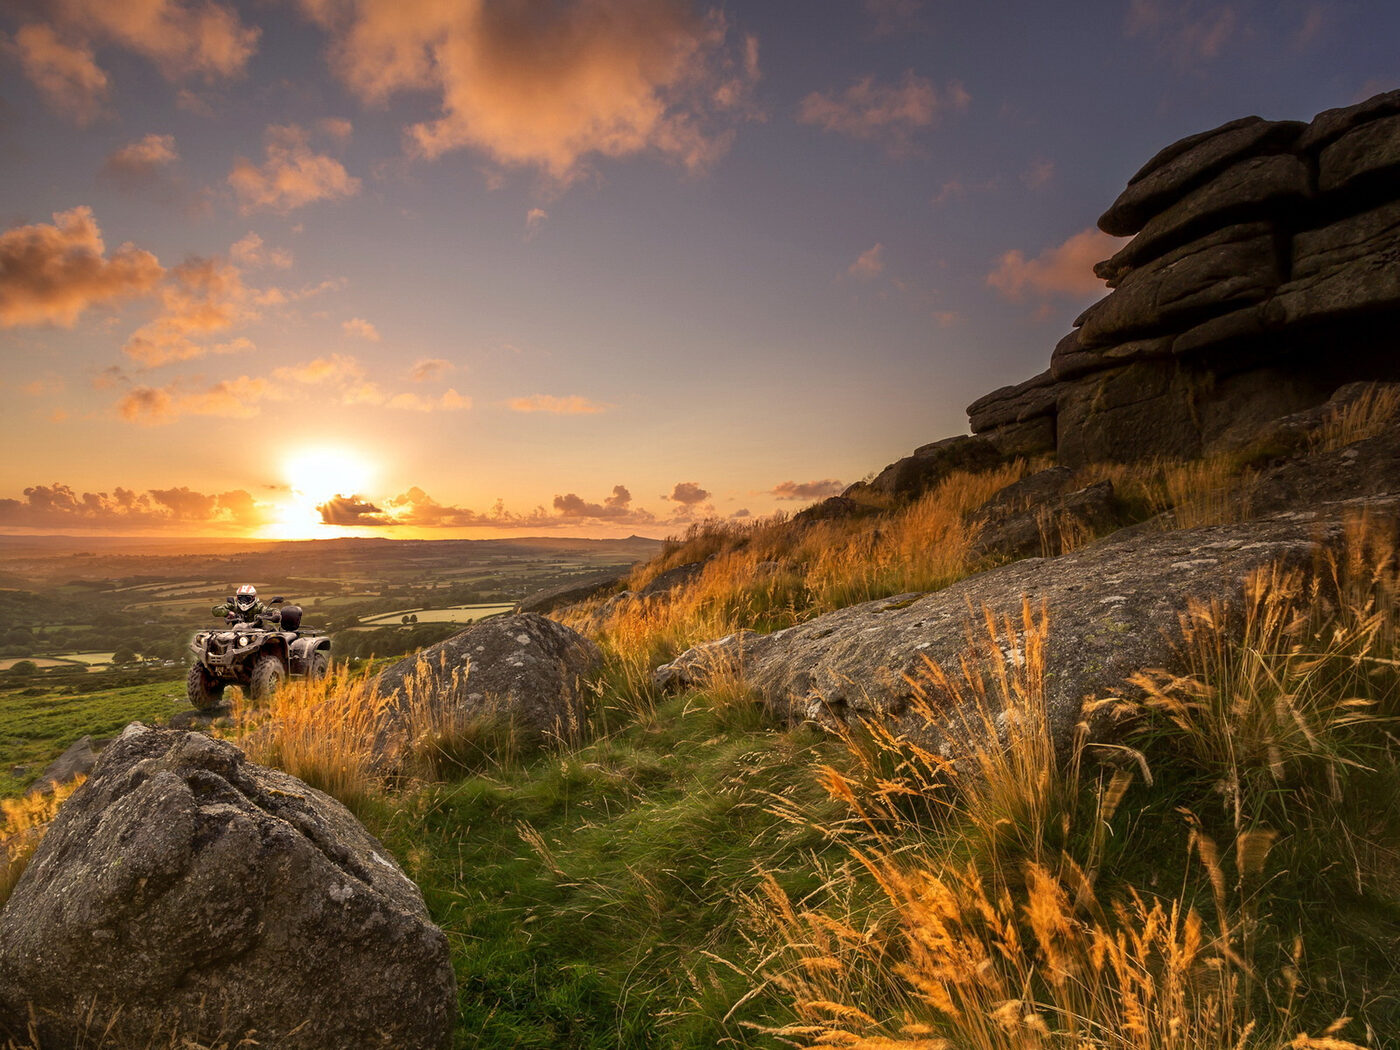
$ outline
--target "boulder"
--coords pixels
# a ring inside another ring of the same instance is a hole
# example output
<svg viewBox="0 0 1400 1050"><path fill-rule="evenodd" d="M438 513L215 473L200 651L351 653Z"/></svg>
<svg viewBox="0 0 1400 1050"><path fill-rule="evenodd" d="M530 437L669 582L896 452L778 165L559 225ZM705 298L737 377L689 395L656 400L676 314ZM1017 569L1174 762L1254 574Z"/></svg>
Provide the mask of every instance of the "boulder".
<svg viewBox="0 0 1400 1050"><path fill-rule="evenodd" d="M984 434L1004 460L1053 453L1056 446L1056 421L1053 409L1048 413L1020 422L1005 423Z"/></svg>
<svg viewBox="0 0 1400 1050"><path fill-rule="evenodd" d="M699 577L708 561L698 561L677 566L660 574L640 589L638 594L644 597L651 597L669 594L673 589L684 587Z"/></svg>
<svg viewBox="0 0 1400 1050"><path fill-rule="evenodd" d="M230 1045L244 1037L285 1050L333 1046L438 1048L450 1046L456 987L444 933L431 923L421 894L388 853L339 802L284 773L250 764L238 748L205 735L133 725L104 750L88 781L63 805L0 915L0 1013L19 1034L29 1007L35 1009L42 1046L164 1046L172 1034L208 1045Z"/></svg>
<svg viewBox="0 0 1400 1050"><path fill-rule="evenodd" d="M1146 360L1063 384L1059 390L1057 459L1060 464L1076 468L1092 462L1127 462L1159 456L1185 459L1199 454L1201 441L1196 406L1203 377L1186 370L1176 361Z"/></svg>
<svg viewBox="0 0 1400 1050"><path fill-rule="evenodd" d="M1284 321L1289 324L1312 323L1361 313L1400 308L1400 201L1394 201L1372 210L1349 216L1322 228L1297 234L1293 241L1292 279L1280 289L1277 300Z"/></svg>
<svg viewBox="0 0 1400 1050"><path fill-rule="evenodd" d="M1018 509L989 514L979 520L979 530L973 543L973 550L976 556L1012 560L1035 555L1053 555L1082 544L1085 540L1112 527L1119 513L1112 483L1106 480L1065 494L1047 493Z"/></svg>
<svg viewBox="0 0 1400 1050"><path fill-rule="evenodd" d="M87 776L96 764L99 751L108 741L104 739L95 742L91 736L85 735L68 747L60 756L50 763L27 790L26 796L52 792L55 788L67 784L81 776Z"/></svg>
<svg viewBox="0 0 1400 1050"><path fill-rule="evenodd" d="M916 498L936 486L944 478L957 470L974 471L989 469L1002 461L1003 456L994 444L981 436L956 436L919 447L913 454L887 466L867 487L881 496L907 500Z"/></svg>
<svg viewBox="0 0 1400 1050"><path fill-rule="evenodd" d="M390 730L404 720L410 691L434 704L463 705L467 709L506 715L522 728L547 735L559 735L580 725L583 700L582 681L602 659L597 646L577 631L532 612L485 620L388 667L379 678L380 693L391 698L388 717Z"/></svg>
<svg viewBox="0 0 1400 1050"><path fill-rule="evenodd" d="M535 593L521 602L516 612L533 612L545 614L568 605L579 603L615 590L628 578L628 573L609 572L595 575L584 581L571 583Z"/></svg>
<svg viewBox="0 0 1400 1050"><path fill-rule="evenodd" d="M797 512L793 517L794 522L811 522L845 520L861 517L871 512L870 508L844 495L833 496L813 504Z"/></svg>
<svg viewBox="0 0 1400 1050"><path fill-rule="evenodd" d="M1007 424L1026 421L1053 412L1056 402L1055 377L1047 370L1022 383L997 389L973 402L967 409L971 429L976 433Z"/></svg>
<svg viewBox="0 0 1400 1050"><path fill-rule="evenodd" d="M1163 336L1129 341L1102 348L1085 349L1080 346L1080 330L1074 329L1059 341L1052 353L1050 371L1057 380L1068 380L1138 361L1161 359L1172 356L1172 336Z"/></svg>
<svg viewBox="0 0 1400 1050"><path fill-rule="evenodd" d="M1127 236L1139 232L1146 222L1194 188L1245 157L1282 152L1289 148L1307 125L1294 121L1271 122L1254 117L1229 122L1214 130L1198 134L1166 148L1136 175L1123 192L1098 221L1099 228L1114 236Z"/></svg>
<svg viewBox="0 0 1400 1050"><path fill-rule="evenodd" d="M1359 125L1348 131L1322 150L1318 163L1318 185L1320 193L1328 195L1350 192L1363 192L1367 186L1376 186L1379 180L1393 175L1400 167L1400 114L1378 118ZM1388 183L1383 187L1389 196L1393 196L1393 186Z"/></svg>
<svg viewBox="0 0 1400 1050"><path fill-rule="evenodd" d="M1295 145L1300 152L1315 153L1356 126L1378 118L1400 113L1400 89L1380 94L1352 106L1331 109L1318 114L1300 136Z"/></svg>
<svg viewBox="0 0 1400 1050"><path fill-rule="evenodd" d="M1265 218L1312 195L1308 168L1301 158L1288 153L1246 158L1178 200L1147 222L1137 236L1110 259L1096 265L1093 272L1114 288L1132 270L1214 228Z"/></svg>
<svg viewBox="0 0 1400 1050"><path fill-rule="evenodd" d="M871 720L945 755L951 752L963 720L976 716L933 688L925 673L926 658L956 672L961 659L993 675L1022 652L1022 602L1048 611L1049 635L1044 685L1051 731L1061 754L1065 754L1087 698L1123 695L1127 676L1145 667L1179 668L1179 618L1193 600L1239 601L1247 574L1276 561L1295 566L1312 565L1319 543L1339 542L1355 505L1326 504L1260 521L1171 532L1120 533L1084 549L1048 559L1028 559L975 576L935 593L902 595L845 608L766 636L747 631L689 650L654 672L657 685L669 688L702 686L717 669L740 672L746 685L769 707L792 718L827 724ZM983 627L985 613L1010 622L1016 635L988 639ZM1386 517L1394 530L1400 499L1372 503L1373 518ZM926 693L934 718L923 717L916 702L917 688ZM1090 739L1101 739L1111 728L1096 721Z"/></svg>
<svg viewBox="0 0 1400 1050"><path fill-rule="evenodd" d="M1266 223L1249 223L1223 228L1165 254L1124 277L1117 289L1085 311L1078 321L1081 348L1088 349L1120 343L1128 339L1186 327L1213 314L1267 298L1282 282L1272 228Z"/></svg>
<svg viewBox="0 0 1400 1050"><path fill-rule="evenodd" d="M1074 472L1066 466L1055 466L1029 475L1002 488L967 516L969 523L976 523L999 520L1030 508L1036 504L1059 497L1074 484Z"/></svg>

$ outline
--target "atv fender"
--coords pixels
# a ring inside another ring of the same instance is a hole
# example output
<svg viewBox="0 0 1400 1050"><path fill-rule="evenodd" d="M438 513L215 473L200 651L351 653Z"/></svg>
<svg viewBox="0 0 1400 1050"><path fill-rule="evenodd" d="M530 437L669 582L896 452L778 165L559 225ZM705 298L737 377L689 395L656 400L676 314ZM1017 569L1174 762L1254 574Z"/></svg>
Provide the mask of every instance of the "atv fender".
<svg viewBox="0 0 1400 1050"><path fill-rule="evenodd" d="M292 674L300 675L306 673L313 653L323 651L329 653L330 647L330 639L325 637L303 637L293 641L290 646L290 670Z"/></svg>

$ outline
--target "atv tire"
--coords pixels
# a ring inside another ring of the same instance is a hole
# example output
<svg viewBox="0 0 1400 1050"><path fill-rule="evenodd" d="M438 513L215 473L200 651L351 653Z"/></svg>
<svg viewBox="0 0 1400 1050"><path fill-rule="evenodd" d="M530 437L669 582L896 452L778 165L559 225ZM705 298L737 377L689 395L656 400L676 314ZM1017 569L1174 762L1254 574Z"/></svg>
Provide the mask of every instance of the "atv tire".
<svg viewBox="0 0 1400 1050"><path fill-rule="evenodd" d="M325 678L329 670L329 654L323 650L317 650L311 656L308 664L306 678L310 681L315 681Z"/></svg>
<svg viewBox="0 0 1400 1050"><path fill-rule="evenodd" d="M201 663L193 663L187 674L187 696L192 706L201 711L211 711L223 707L224 684L208 672Z"/></svg>
<svg viewBox="0 0 1400 1050"><path fill-rule="evenodd" d="M261 700L273 696L286 677L286 671L280 659L271 655L265 655L258 660L252 672L250 680L250 692L252 700Z"/></svg>

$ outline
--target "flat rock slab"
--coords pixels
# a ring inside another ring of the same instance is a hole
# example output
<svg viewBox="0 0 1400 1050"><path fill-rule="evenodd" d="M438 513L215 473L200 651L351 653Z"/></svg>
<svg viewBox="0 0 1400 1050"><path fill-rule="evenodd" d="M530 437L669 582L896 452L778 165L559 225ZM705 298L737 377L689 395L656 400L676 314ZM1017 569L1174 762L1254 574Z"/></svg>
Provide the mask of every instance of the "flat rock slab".
<svg viewBox="0 0 1400 1050"><path fill-rule="evenodd" d="M239 748L197 733L149 728L137 723L104 750L86 783L63 805L0 915L0 1026L23 1032L28 1008L36 1010L42 1046L165 1046L169 1031L211 1045L230 1045L246 1035L283 1050L335 1047L440 1048L450 1044L456 989L445 936L430 920L421 894L388 853L340 803L288 774L248 763ZM111 1034L97 1038L115 1014Z"/></svg>
<svg viewBox="0 0 1400 1050"><path fill-rule="evenodd" d="M767 705L790 718L825 723L871 719L930 747L945 750L969 712L957 710L949 695L926 694L937 717L932 723L914 709L915 680L928 687L925 659L954 670L965 657L990 667L1017 658L1021 638L1003 637L993 646L979 627L985 610L1020 624L1024 600L1049 612L1047 694L1052 733L1059 749L1069 744L1085 698L1120 695L1130 674L1146 667L1172 667L1178 663L1179 617L1194 599L1239 601L1248 574L1270 563L1310 564L1320 544L1338 540L1355 505L1338 503L1242 524L1112 537L1093 546L1051 559L1029 559L968 579L936 593L904 595L845 608L768 636L746 632L689 650L654 673L661 687L702 686L713 672L738 673ZM1395 518L1400 497L1371 504Z"/></svg>
<svg viewBox="0 0 1400 1050"><path fill-rule="evenodd" d="M392 721L402 712L410 690L422 693L429 702L508 715L521 727L545 734L561 733L577 723L582 701L581 680L601 661L601 653L592 641L570 628L532 612L484 620L385 669L380 680L380 693L394 696L389 712Z"/></svg>

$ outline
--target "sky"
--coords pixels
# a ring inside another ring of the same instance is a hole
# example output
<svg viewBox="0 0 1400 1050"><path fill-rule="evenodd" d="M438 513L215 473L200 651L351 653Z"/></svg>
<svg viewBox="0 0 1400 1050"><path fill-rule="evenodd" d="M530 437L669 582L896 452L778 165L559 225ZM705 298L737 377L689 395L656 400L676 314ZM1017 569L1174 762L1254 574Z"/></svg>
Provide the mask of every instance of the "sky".
<svg viewBox="0 0 1400 1050"><path fill-rule="evenodd" d="M7 0L0 16L0 533L308 538L668 535L706 518L751 520L828 497L924 443L967 431L965 406L989 390L1038 374L1078 313L1106 291L1090 270L1120 244L1093 226L1133 173L1164 144L1244 115L1296 120L1400 86L1400 7L1391 0L1109 0L1070 4L920 0L128 0Z"/></svg>

